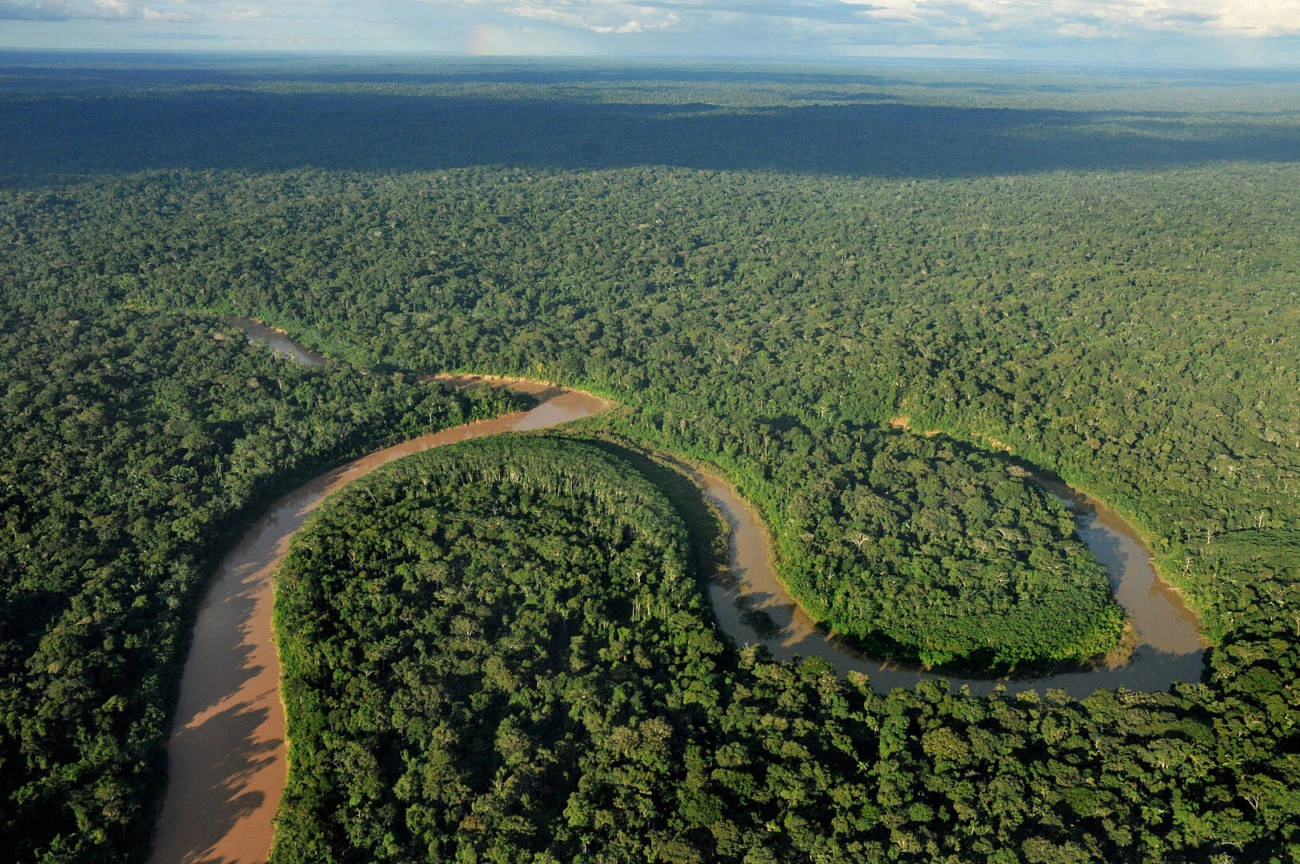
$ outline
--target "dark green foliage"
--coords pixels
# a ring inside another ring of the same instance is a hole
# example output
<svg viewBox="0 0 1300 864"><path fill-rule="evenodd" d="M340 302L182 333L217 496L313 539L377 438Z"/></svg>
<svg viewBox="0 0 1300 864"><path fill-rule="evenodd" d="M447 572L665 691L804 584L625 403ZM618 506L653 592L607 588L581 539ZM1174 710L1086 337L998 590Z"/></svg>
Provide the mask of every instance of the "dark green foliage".
<svg viewBox="0 0 1300 864"><path fill-rule="evenodd" d="M1173 694L1099 693L1079 703L1054 692L973 700L933 681L880 697L863 680L839 681L821 660L774 665L753 650L722 651L684 567L683 528L645 481L605 452L564 439L508 437L432 451L378 472L325 507L295 544L282 572L277 607L293 755L292 779L279 818L276 861L434 861L1203 861L1235 850L1261 861L1281 852L1294 830L1294 758L1260 753L1248 762L1225 731L1242 722L1239 706L1192 687ZM1255 672L1256 698L1279 688Z"/></svg>
<svg viewBox="0 0 1300 864"><path fill-rule="evenodd" d="M11 378L6 432L41 482L2 469L4 573L30 573L35 519L55 538L50 578L6 595L7 622L67 614L73 629L4 648L5 740L5 832L22 860L118 859L141 847L150 816L133 789L156 779L156 741L166 718L106 697L102 683L129 679L145 701L167 690L180 613L167 612L171 635L90 676L61 659L127 644L139 573L192 591L197 566L170 546L118 573L114 545L140 538L221 537L228 522L196 529L184 515L207 507L217 464L246 497L267 494L302 446L333 454L374 442L378 418L411 406L366 394L390 380L331 373L285 395L330 389L309 423L262 410L291 373L239 359L208 417L193 422L225 457L208 459L186 416L169 431L170 408L145 412L130 379L126 399L67 400L98 359L59 364L57 349L109 307L196 309L260 316L363 368L515 372L590 385L629 404L620 432L723 466L770 521L785 567L807 574L806 599L836 598L832 570L874 588L852 535L873 518L857 498L887 490L871 478L877 453L914 453L929 470L899 485L897 539L906 552L871 567L935 566L931 581L981 560L974 533L952 538L940 473L995 497L1000 467L956 442L1013 452L1115 507L1144 533L1160 568L1200 611L1213 641L1205 682L1164 694L1099 694L1090 700L970 699L924 687L883 697L817 672L724 653L692 674L716 702L680 710L626 708L626 729L662 720L671 730L667 773L633 770L610 748L574 753L571 763L518 763L519 788L591 768L576 826L562 813L549 837L516 830L499 858L591 834L627 860L1296 861L1300 764L1298 523L1300 188L1295 77L1171 76L1162 81L962 70L641 70L612 83L606 70L473 69L325 73L289 66L263 72L7 74L0 117L0 299L9 351L21 353L39 315L63 338ZM402 777L359 746L365 727L324 729L361 796L380 795L369 824L344 824L376 859L413 824L446 825L442 808L393 798L373 777ZM1029 483L1010 493L1025 557L1063 561L1067 547ZM159 336L130 369L152 382L188 381L213 344L194 345L185 324L171 360ZM636 636L626 598L609 600L606 619L635 662ZM110 420L124 468L97 473L97 430ZM882 432L896 415L945 434L928 445ZM88 706L103 732L68 734L50 718ZM333 835L280 854L326 861L349 843ZM111 604L78 597L95 580L127 586ZM488 728L473 777L505 759ZM522 704L547 698L544 681L510 695ZM653 813L639 811L641 775L654 784ZM450 729L440 746L451 748L475 730ZM173 124L142 137L140 118ZM160 405L196 399L183 387ZM162 610L150 581L145 610ZM352 685L368 700L379 682ZM655 686L627 678L628 694Z"/></svg>
<svg viewBox="0 0 1300 864"><path fill-rule="evenodd" d="M1116 646L1124 614L1112 598L1106 572L1074 534L1074 519L1015 463L945 439L898 433L846 432L841 435L853 443L846 454L828 452L835 435L815 438L808 461L821 466L814 483L779 477L779 486L804 486L786 501L781 515L783 571L790 587L828 625L884 654L928 664L989 664L995 667L1089 659Z"/></svg>
<svg viewBox="0 0 1300 864"><path fill-rule="evenodd" d="M317 470L391 439L497 412L512 403L499 393L450 394L395 378L364 375L344 368L310 370L248 344L240 332L213 319L119 311L31 317L0 311L0 531L5 539L0 549L0 827L9 860L112 861L143 850L163 775L162 752L189 624L204 574L214 565L258 506Z"/></svg>
<svg viewBox="0 0 1300 864"><path fill-rule="evenodd" d="M319 848L333 849L339 860L456 859L472 849L493 860L571 860L590 847L594 861L615 831L624 850L643 849L668 827L650 796L681 763L683 739L718 695L712 659L723 646L701 623L703 600L686 571L685 530L669 506L648 483L600 450L560 440L502 437L429 452L382 471L330 502L298 538L278 577L276 608L294 774L279 817L279 860L309 860Z"/></svg>

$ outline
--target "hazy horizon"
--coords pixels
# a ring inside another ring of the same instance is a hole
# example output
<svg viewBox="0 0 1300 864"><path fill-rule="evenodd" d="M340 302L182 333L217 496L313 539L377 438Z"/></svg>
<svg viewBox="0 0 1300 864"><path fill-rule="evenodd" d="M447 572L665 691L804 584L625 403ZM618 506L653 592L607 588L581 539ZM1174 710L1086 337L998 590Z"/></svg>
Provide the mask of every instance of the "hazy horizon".
<svg viewBox="0 0 1300 864"><path fill-rule="evenodd" d="M1288 67L1300 64L1300 0L1189 0L1173 8L1161 0L1046 1L1042 0L790 0L504 0L287 0L273 5L237 0L155 0L0 0L0 50L284 53L458 57L601 58L815 62L907 60L947 60L1111 67Z"/></svg>

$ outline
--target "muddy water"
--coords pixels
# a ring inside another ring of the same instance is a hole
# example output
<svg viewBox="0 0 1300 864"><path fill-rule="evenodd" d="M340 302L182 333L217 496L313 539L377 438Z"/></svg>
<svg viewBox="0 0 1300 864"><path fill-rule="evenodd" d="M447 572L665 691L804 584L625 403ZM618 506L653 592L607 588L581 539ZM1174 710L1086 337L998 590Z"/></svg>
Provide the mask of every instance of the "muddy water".
<svg viewBox="0 0 1300 864"><path fill-rule="evenodd" d="M724 515L731 527L731 584L716 582L710 585L710 600L721 629L738 644L764 644L776 660L790 661L797 656L818 656L830 662L842 676L853 670L867 675L878 693L913 685L926 678L947 678L955 690L966 684L974 694L987 694L1000 684L1010 692L1058 688L1080 699L1101 688L1125 687L1132 690L1165 690L1175 681L1198 682L1203 666L1203 646L1198 636L1196 619L1174 592L1157 579L1148 557L1131 527L1107 508L1060 484L1048 488L1074 510L1081 537L1109 572L1116 596L1134 623L1140 642L1129 662L1121 666L1032 678L967 679L879 663L859 654L839 640L822 632L790 597L773 572L767 535L751 510L722 479L699 472L695 478ZM768 636L747 622L744 607L762 610L776 627Z"/></svg>
<svg viewBox="0 0 1300 864"><path fill-rule="evenodd" d="M609 404L592 395L534 382L453 376L444 378L458 384L490 383L532 393L544 401L531 411L459 427L397 445L327 473L281 499L230 552L215 576L200 607L169 746L169 786L157 827L151 863L266 861L273 839L271 822L285 781L286 755L283 710L279 695L279 668L271 631L272 575L293 534L326 496L389 461L436 446L497 433L545 428L597 413ZM1060 688L1080 698L1101 687L1162 690L1175 680L1198 681L1203 659L1193 616L1157 579L1134 532L1109 510L1062 486L1051 490L1075 509L1081 536L1108 569L1117 596L1134 621L1142 643L1125 666L1031 679L952 679L954 688L966 684L973 693L988 693L1000 682L1010 691ZM766 532L747 505L719 478L697 473L696 480L730 522L733 585L713 584L709 596L720 626L738 644L764 643L777 659L817 655L829 661L842 675L853 669L867 674L877 691L913 686L920 679L949 677L883 665L863 657L819 631L785 591L772 571ZM272 347L303 362L320 363L324 360L263 325L242 319L233 322ZM737 603L742 600L765 612L776 626L776 635L764 636L747 623Z"/></svg>
<svg viewBox="0 0 1300 864"><path fill-rule="evenodd" d="M1157 578L1149 555L1130 526L1110 508L1057 481L1038 479L1040 483L1075 515L1079 534L1110 575L1112 591L1133 622L1142 644L1163 653L1178 654L1199 653L1203 648L1196 617L1171 587Z"/></svg>
<svg viewBox="0 0 1300 864"><path fill-rule="evenodd" d="M314 479L280 500L259 520L221 564L202 601L182 679L180 697L168 748L169 785L157 826L151 863L265 862L273 840L272 821L286 777L285 722L279 692L279 665L272 637L272 575L287 550L292 535L328 495L394 459L443 445L500 433L542 429L598 413L609 404L598 397L545 384L511 381L507 385L546 400L531 410L452 428L379 451ZM478 379L460 377L452 380L467 385Z"/></svg>

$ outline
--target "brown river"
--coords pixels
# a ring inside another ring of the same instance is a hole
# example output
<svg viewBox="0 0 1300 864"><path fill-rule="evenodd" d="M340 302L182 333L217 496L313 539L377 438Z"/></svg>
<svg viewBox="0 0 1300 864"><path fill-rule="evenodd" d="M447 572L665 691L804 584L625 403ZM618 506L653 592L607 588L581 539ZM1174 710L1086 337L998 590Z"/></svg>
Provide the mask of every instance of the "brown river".
<svg viewBox="0 0 1300 864"><path fill-rule="evenodd" d="M1108 571L1114 593L1135 627L1139 642L1127 664L1038 677L963 678L870 660L818 628L788 593L773 572L766 532L751 510L723 480L709 474L697 473L695 478L728 521L730 528L731 577L735 584L711 583L709 599L721 630L738 644L764 644L775 659L786 661L814 655L829 661L842 676L853 670L868 675L874 690L884 692L929 678L946 678L955 690L965 684L974 695L988 694L1001 684L1009 692L1058 688L1079 699L1099 689L1124 687L1133 690L1165 690L1175 681L1198 682L1201 676L1204 646L1199 636L1197 619L1174 591L1157 578L1148 555L1133 529L1111 510L1062 484L1040 481L1075 514L1079 536ZM776 628L773 635L763 635L745 620L745 606L765 612Z"/></svg>
<svg viewBox="0 0 1300 864"><path fill-rule="evenodd" d="M540 403L531 410L443 430L374 453L317 477L276 502L227 555L212 578L199 609L168 746L168 787L156 827L151 864L219 864L267 861L273 838L272 820L283 788L287 769L284 713L279 691L279 665L272 634L273 574L287 550L292 536L328 495L393 460L439 446L500 433L544 429L598 413L610 404L594 395L535 382L501 381L459 376L449 379L459 384L501 383L536 396Z"/></svg>
<svg viewBox="0 0 1300 864"><path fill-rule="evenodd" d="M286 778L287 760L283 707L279 696L279 665L271 630L273 574L297 529L328 495L388 462L441 445L494 434L547 428L601 412L609 403L590 394L535 382L496 379L489 381L536 395L540 403L532 410L453 428L387 448L318 477L279 500L228 554L212 578L199 609L168 748L169 783L156 828L150 864L218 864L266 861L273 839L272 819ZM974 693L988 693L1001 682L1010 691L1059 688L1079 698L1106 687L1161 691L1175 681L1199 681L1203 657L1194 616L1156 576L1134 531L1108 509L1061 485L1048 488L1075 511L1081 537L1108 569L1116 595L1132 619L1141 642L1127 665L1032 679L963 679L880 664L857 654L817 629L784 589L773 572L766 532L752 511L723 480L705 473L696 473L696 481L729 522L732 585L712 584L709 597L720 629L738 644L764 644L777 660L816 655L830 661L842 676L852 669L867 674L877 691L911 686L923 678L947 677L956 688L966 683ZM323 359L256 321L233 319L250 336L299 361L318 365ZM762 636L744 621L738 600L764 610L777 627L775 635ZM449 380L466 386L488 380L459 375Z"/></svg>

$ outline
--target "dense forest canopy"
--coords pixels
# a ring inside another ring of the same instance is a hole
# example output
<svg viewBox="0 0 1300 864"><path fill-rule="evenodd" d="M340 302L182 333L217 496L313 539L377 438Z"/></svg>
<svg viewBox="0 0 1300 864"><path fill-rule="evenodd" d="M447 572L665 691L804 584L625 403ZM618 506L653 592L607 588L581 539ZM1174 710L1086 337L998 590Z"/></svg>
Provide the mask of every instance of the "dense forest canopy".
<svg viewBox="0 0 1300 864"><path fill-rule="evenodd" d="M363 376L350 369L309 369L248 344L240 331L216 319L119 309L90 312L83 320L62 311L36 318L9 312L0 317L4 457L0 459L3 593L0 609L0 762L4 768L3 829L16 860L112 860L144 849L154 801L164 777L161 753L192 612L207 572L239 535L238 528L279 493L326 466L427 429L500 412L517 403L497 391L448 394L392 376Z"/></svg>
<svg viewBox="0 0 1300 864"><path fill-rule="evenodd" d="M495 847L494 858L520 861L518 845L550 850L551 860L571 860L606 827L596 809L608 796L638 796L601 776L607 758L623 762L622 771L665 770L673 760L669 740L684 711L716 700L717 683L708 673L721 644L702 621L704 601L688 574L684 527L666 500L649 484L599 449L551 439L497 437L408 459L342 495L300 535L282 568L276 602L295 777L281 812L281 860L317 860L351 846L350 860L427 854L435 860L453 860L467 848ZM592 830L564 838L561 825L583 826ZM363 732L344 743L338 729Z"/></svg>
<svg viewBox="0 0 1300 864"><path fill-rule="evenodd" d="M3 58L3 99L17 108L0 120L7 144L0 160L9 183L41 182L52 177L165 169L293 170L309 165L332 170L402 172L484 166L585 170L653 166L910 179L1018 174L1056 170L1151 169L1230 161L1293 162L1300 138L1293 122L1300 76L1293 71L1081 73L941 67L820 68L526 63L461 63L284 61L178 68L173 57L153 67L112 55L49 59L10 53Z"/></svg>
<svg viewBox="0 0 1300 864"><path fill-rule="evenodd" d="M969 67L777 69L600 65L230 62L177 64L4 54L0 70L0 299L7 350L3 422L21 446L3 475L12 528L4 537L6 621L2 654L6 705L46 704L44 677L72 667L32 661L50 615L77 596L102 605L112 593L94 568L112 564L126 536L225 536L270 480L378 440L383 422L442 422L400 373L464 370L532 375L592 387L624 402L620 433L721 466L766 516L788 582L814 611L852 600L874 612L889 578L969 577L981 542L1011 540L966 528L1001 511L994 478L1002 450L1106 501L1141 529L1162 572L1200 613L1213 644L1205 678L1169 695L1100 695L1086 707L906 692L866 699L863 722L902 737L851 745L867 772L849 797L872 800L890 821L861 817L861 856L942 859L928 847L965 819L940 776L943 755L987 739L1035 765L1008 796L1023 805L990 847L1009 860L1282 860L1295 855L1300 736L1295 729L1300 488L1300 80L1291 72L1091 74ZM148 826L147 796L125 809L112 789L152 772L63 743L59 775L34 785L45 741L90 741L72 718L34 719L35 706L6 714L4 824L24 860L112 859ZM253 352L214 340L200 312L260 316L334 359L327 372L243 370ZM162 492L127 472L92 481L64 465L93 464L112 427L123 442L144 435L168 484L165 519L130 502ZM36 500L86 516L50 516L69 565L43 585L22 574ZM130 696L155 713L132 744L127 721L95 727L115 748L156 755L169 706L163 684ZM1013 507L1027 562L1066 560L1069 537L1052 536L1043 502ZM148 582L138 626L176 635L193 607L190 587L173 609ZM217 377L259 381L248 407L272 400L238 429L224 424ZM242 460L243 437L270 442L256 481L229 493L221 447ZM68 682L93 718L144 670ZM191 587L220 550L203 544L163 560ZM973 790L1010 781L992 758L955 762ZM1084 776L1074 761L1095 708L1107 717ZM921 657L923 622L884 633L903 656ZM125 380L110 357L132 338L151 348ZM882 454L904 453L930 466L892 484ZM135 408L134 380L165 391L157 417ZM114 645L134 638L124 618L90 616ZM316 432L315 417L355 417L366 433ZM176 649L137 666L172 680ZM118 582L131 587L149 567L125 560ZM1136 787L1156 803L1139 813L1123 796ZM1034 781L1063 798L1030 807ZM1190 742L1179 756L1149 754L1174 740ZM762 793L736 779L737 807ZM815 824L836 810L814 807L796 818ZM793 694L800 672L769 673ZM813 739L834 740L810 709ZM932 440L889 430L900 419ZM50 410L28 407L46 389Z"/></svg>
<svg viewBox="0 0 1300 864"><path fill-rule="evenodd" d="M667 502L623 460L572 439L503 437L421 454L370 476L330 504L296 541L281 574L276 611L294 756L290 784L281 809L275 861L836 861L941 860L1047 861L1194 860L1215 843L1267 853L1272 844L1247 840L1249 828L1198 802L1218 794L1212 763L1215 715L1200 688L1178 688L1174 694L1099 693L1078 703L1058 692L972 699L933 681L881 698L860 675L841 680L818 658L793 666L767 662L755 650L727 651L712 631L700 592L686 575L685 530ZM1285 807L1286 789L1265 783L1266 809Z"/></svg>
<svg viewBox="0 0 1300 864"><path fill-rule="evenodd" d="M851 444L849 451L837 454L814 448L820 475L786 504L788 539L786 580L818 619L877 654L941 666L959 660L978 669L1090 660L1115 648L1122 629L1123 612L1115 602L1104 569L1076 536L1074 518L1019 466L946 440L899 433L840 437Z"/></svg>

